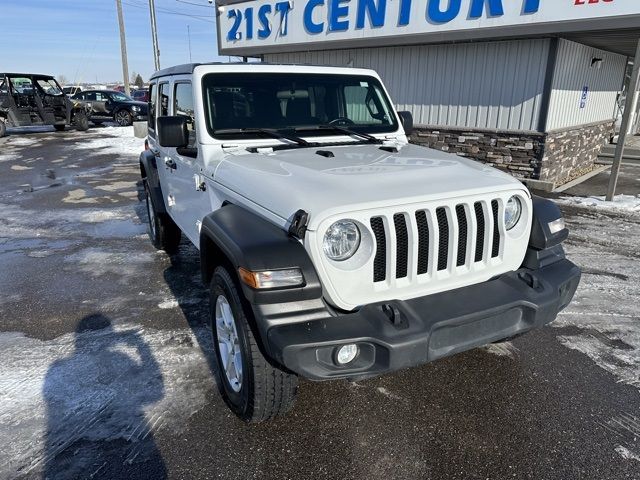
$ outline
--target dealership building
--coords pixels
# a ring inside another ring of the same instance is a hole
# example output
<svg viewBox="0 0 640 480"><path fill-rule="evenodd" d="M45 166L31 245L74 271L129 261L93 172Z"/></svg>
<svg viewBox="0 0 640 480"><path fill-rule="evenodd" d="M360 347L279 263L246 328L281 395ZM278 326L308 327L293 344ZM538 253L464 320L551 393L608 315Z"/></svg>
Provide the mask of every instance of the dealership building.
<svg viewBox="0 0 640 480"><path fill-rule="evenodd" d="M629 61L633 60L640 31L640 0L255 0L251 1L217 0L219 54L260 58L271 63L301 63L372 68L381 75L398 110L411 111L416 126L411 141L490 163L539 188L550 190L591 171L602 147L613 135Z"/></svg>

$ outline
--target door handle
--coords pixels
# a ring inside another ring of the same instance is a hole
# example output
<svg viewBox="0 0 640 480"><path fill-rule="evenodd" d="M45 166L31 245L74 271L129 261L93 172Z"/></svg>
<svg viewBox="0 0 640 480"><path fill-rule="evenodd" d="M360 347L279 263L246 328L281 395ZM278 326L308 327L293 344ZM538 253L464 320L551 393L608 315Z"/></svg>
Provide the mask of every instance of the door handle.
<svg viewBox="0 0 640 480"><path fill-rule="evenodd" d="M165 162L166 167L167 167L174 170L177 168L176 162L172 159L168 158L170 159L166 159Z"/></svg>

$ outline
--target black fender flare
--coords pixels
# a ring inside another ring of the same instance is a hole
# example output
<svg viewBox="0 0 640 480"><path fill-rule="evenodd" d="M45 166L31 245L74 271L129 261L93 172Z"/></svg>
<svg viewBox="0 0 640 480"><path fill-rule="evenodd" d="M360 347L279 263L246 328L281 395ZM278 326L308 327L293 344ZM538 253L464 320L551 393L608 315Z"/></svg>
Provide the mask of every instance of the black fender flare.
<svg viewBox="0 0 640 480"><path fill-rule="evenodd" d="M145 150L140 155L139 159L141 175L143 179L148 185L154 208L157 213L163 214L167 213L166 207L157 169L157 164L155 154L150 150Z"/></svg>
<svg viewBox="0 0 640 480"><path fill-rule="evenodd" d="M565 258L565 254L562 244L568 237L569 232L566 227L557 232L551 232L549 223L562 218L562 212L554 201L538 196L532 195L532 228L528 246L522 266L530 269L535 270L548 266Z"/></svg>
<svg viewBox="0 0 640 480"><path fill-rule="evenodd" d="M323 298L322 285L312 261L301 242L289 235L287 231L252 212L235 204L229 204L204 217L200 233L200 250L202 279L205 285L209 284L216 266L223 265L234 270L230 273L237 278L237 270L241 267L251 271L260 271L293 268L301 269L305 282L303 286L285 289L257 290L239 281L245 297L251 304L271 304L295 302Z"/></svg>
<svg viewBox="0 0 640 480"><path fill-rule="evenodd" d="M563 217L562 212L554 201L534 195L532 195L532 204L533 208L532 229L529 244L529 246L537 250L542 250L550 248L560 244L568 238L569 232L566 227L557 232L552 233L549 228L549 223L559 219Z"/></svg>

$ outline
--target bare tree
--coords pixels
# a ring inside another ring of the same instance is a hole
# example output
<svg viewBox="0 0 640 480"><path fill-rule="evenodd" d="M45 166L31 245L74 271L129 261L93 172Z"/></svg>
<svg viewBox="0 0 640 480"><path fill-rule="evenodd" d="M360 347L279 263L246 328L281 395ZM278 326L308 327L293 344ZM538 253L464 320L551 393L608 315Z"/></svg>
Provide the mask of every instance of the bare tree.
<svg viewBox="0 0 640 480"><path fill-rule="evenodd" d="M68 84L68 80L66 76L62 74L61 74L57 76L57 80L60 85L64 86Z"/></svg>

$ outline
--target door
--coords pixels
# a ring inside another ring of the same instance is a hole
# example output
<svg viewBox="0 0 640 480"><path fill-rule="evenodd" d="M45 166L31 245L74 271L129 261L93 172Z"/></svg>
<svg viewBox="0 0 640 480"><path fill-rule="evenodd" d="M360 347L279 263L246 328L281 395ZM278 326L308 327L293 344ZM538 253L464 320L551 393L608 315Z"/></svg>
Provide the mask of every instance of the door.
<svg viewBox="0 0 640 480"><path fill-rule="evenodd" d="M199 236L201 223L204 216L211 211L209 197L207 193L204 178L201 174L201 160L187 150L171 148L164 148L167 158L164 159L164 169L172 198L171 214L174 219L181 229L194 245L199 246ZM191 82L187 80L176 80L169 91L169 84L160 85L159 116L170 115L187 118L189 135L189 143L187 148L196 152L198 147L192 86Z"/></svg>
<svg viewBox="0 0 640 480"><path fill-rule="evenodd" d="M9 110L9 119L14 126L28 126L42 123L38 113L33 94L33 87L31 78L13 76L8 78L8 91L15 107Z"/></svg>
<svg viewBox="0 0 640 480"><path fill-rule="evenodd" d="M102 92L93 92L94 96L91 101L92 101L92 108L95 115L99 117L109 118L111 117L110 108L110 99L108 95Z"/></svg>

